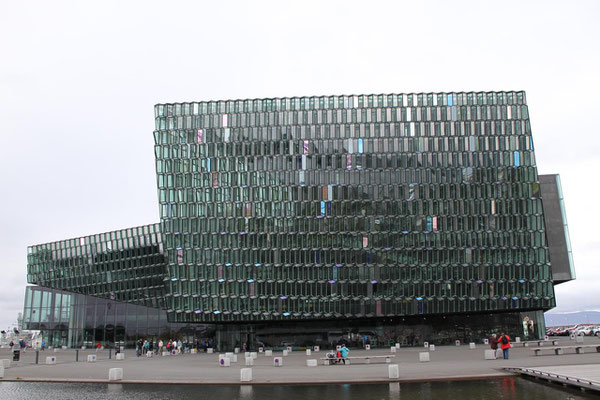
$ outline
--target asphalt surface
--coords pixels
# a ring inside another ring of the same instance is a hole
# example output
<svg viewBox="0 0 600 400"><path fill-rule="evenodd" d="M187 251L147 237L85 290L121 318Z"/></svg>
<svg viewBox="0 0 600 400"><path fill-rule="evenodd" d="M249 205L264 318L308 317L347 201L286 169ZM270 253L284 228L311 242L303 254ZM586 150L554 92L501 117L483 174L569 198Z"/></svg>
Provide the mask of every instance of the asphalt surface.
<svg viewBox="0 0 600 400"><path fill-rule="evenodd" d="M273 367L273 357L281 357L283 352L274 352L272 358L259 353L253 367L245 367L244 354L238 354L238 362L226 367L219 367L219 354L187 354L172 356L136 357L134 350L126 350L125 360L117 361L114 354L109 360L109 351L79 350L79 362L75 361L76 351L71 349L55 352L47 350L39 353L39 364L35 364L35 351L25 352L19 362L11 362L11 367L4 371L4 381L108 382L109 368L123 368L123 380L118 383L177 384L240 384L240 369L252 368L253 384L294 384L427 381L440 380L475 379L513 375L502 368L509 367L555 367L577 365L589 365L583 371L600 362L600 354L593 348L587 349L585 354L576 354L574 349L565 350L565 354L559 356L550 351L541 356L535 356L533 351L536 347L513 347L510 351L510 360L484 360L484 351L490 346L478 343L473 351L468 345L456 346L436 346L435 352L422 348L402 348L393 353L389 349L361 350L351 350L350 357L394 354L391 364L399 364L400 378L389 380L388 375L388 365L382 359L367 365L364 361L353 361L351 365L336 365L324 366L319 358L325 357L327 349L307 356L305 351L293 351L287 357L283 357L283 367ZM9 349L0 349L0 359L13 359ZM430 362L419 362L419 352L430 352ZM600 344L600 337L585 337L585 344ZM56 365L45 365L46 356L57 356ZM567 337L558 338L561 345L576 345ZM318 367L307 367L306 359L318 359ZM86 362L88 354L97 354L98 362L90 363Z"/></svg>

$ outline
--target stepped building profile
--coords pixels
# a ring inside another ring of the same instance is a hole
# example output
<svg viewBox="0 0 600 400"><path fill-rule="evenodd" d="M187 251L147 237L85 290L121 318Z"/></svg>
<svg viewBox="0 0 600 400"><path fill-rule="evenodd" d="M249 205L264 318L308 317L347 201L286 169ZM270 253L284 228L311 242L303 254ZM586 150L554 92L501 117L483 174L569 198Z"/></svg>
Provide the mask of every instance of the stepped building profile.
<svg viewBox="0 0 600 400"><path fill-rule="evenodd" d="M161 223L28 247L28 281L34 285L27 288L23 323L31 329L41 329L52 342L74 346L96 341L133 343L139 337L214 338L219 347L336 344L384 346L397 342L411 346L426 341L442 344L459 339L473 341L504 329L515 337L538 338L544 335L543 312L555 306L554 285L575 278L559 175L538 175L525 92L436 93L309 97L156 104L154 138Z"/></svg>

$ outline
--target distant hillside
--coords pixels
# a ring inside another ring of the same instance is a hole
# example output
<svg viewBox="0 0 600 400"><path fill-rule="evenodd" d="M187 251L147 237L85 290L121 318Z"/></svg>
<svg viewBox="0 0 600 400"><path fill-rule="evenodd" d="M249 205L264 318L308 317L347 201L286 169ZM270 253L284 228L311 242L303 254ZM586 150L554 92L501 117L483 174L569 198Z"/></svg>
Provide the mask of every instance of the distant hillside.
<svg viewBox="0 0 600 400"><path fill-rule="evenodd" d="M551 313L545 313L545 319L547 327L556 326L571 325L580 324L600 324L600 311L580 311L576 312Z"/></svg>

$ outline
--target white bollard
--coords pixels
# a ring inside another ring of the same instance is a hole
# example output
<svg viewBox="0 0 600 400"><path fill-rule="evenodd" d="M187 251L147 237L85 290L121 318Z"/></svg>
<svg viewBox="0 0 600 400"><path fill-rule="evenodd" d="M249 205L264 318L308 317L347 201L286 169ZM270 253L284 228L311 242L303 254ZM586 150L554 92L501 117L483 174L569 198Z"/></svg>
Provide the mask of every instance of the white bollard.
<svg viewBox="0 0 600 400"><path fill-rule="evenodd" d="M61 348L64 350L68 349L66 348L68 347L63 345Z"/></svg>
<svg viewBox="0 0 600 400"><path fill-rule="evenodd" d="M391 379L398 379L399 377L399 365L397 364L391 364L393 365L388 365L388 378Z"/></svg>
<svg viewBox="0 0 600 400"><path fill-rule="evenodd" d="M259 347L258 350L259 353L263 353L264 351L264 347Z"/></svg>
<svg viewBox="0 0 600 400"><path fill-rule="evenodd" d="M253 366L254 364L254 358L250 357L245 357L245 365L248 366Z"/></svg>
<svg viewBox="0 0 600 400"><path fill-rule="evenodd" d="M123 378L123 369L121 368L110 368L109 371L109 381L122 380Z"/></svg>
<svg viewBox="0 0 600 400"><path fill-rule="evenodd" d="M310 349L306 349L306 355L309 356L311 355L311 350Z"/></svg>
<svg viewBox="0 0 600 400"><path fill-rule="evenodd" d="M549 336L547 335L545 335L544 340L548 341L549 340Z"/></svg>
<svg viewBox="0 0 600 400"><path fill-rule="evenodd" d="M243 382L251 382L252 380L252 369L250 368L242 368L240 371L240 381Z"/></svg>
<svg viewBox="0 0 600 400"><path fill-rule="evenodd" d="M231 359L227 357L220 357L219 360L219 366L222 367L230 367L231 365Z"/></svg>
<svg viewBox="0 0 600 400"><path fill-rule="evenodd" d="M238 361L238 355L236 354L235 353L231 359L231 362L237 363Z"/></svg>
<svg viewBox="0 0 600 400"><path fill-rule="evenodd" d="M291 346L287 346L286 350L289 352L292 352L292 347Z"/></svg>
<svg viewBox="0 0 600 400"><path fill-rule="evenodd" d="M87 362L96 362L97 358L95 354L91 354L93 355L88 355L87 358Z"/></svg>
<svg viewBox="0 0 600 400"><path fill-rule="evenodd" d="M392 353L396 353L397 351L397 350L395 346L394 346L390 348L390 352Z"/></svg>
<svg viewBox="0 0 600 400"><path fill-rule="evenodd" d="M270 357L272 356L272 350L265 350L265 356Z"/></svg>
<svg viewBox="0 0 600 400"><path fill-rule="evenodd" d="M310 367L316 367L317 365L317 360L315 359L308 359L307 362L307 366Z"/></svg>
<svg viewBox="0 0 600 400"><path fill-rule="evenodd" d="M273 360L273 366L278 367L282 366L283 364L283 358L281 357L275 357Z"/></svg>
<svg viewBox="0 0 600 400"><path fill-rule="evenodd" d="M314 346L313 349L313 351L318 352L320 351L320 346Z"/></svg>
<svg viewBox="0 0 600 400"><path fill-rule="evenodd" d="M54 348L53 352L56 353L60 352L60 349L58 348Z"/></svg>
<svg viewBox="0 0 600 400"><path fill-rule="evenodd" d="M214 353L214 349L212 348L207 348L207 352L208 354L212 354Z"/></svg>
<svg viewBox="0 0 600 400"><path fill-rule="evenodd" d="M570 334L570 338L571 340L575 340L575 334Z"/></svg>
<svg viewBox="0 0 600 400"><path fill-rule="evenodd" d="M11 360L9 359L4 359L0 360L2 366L6 369L10 368L11 364Z"/></svg>
<svg viewBox="0 0 600 400"><path fill-rule="evenodd" d="M46 363L47 365L51 365L56 364L56 357L54 356L48 356L50 357L46 357Z"/></svg>
<svg viewBox="0 0 600 400"><path fill-rule="evenodd" d="M434 350L435 352L435 345L431 344L430 346L429 344L429 351L433 352Z"/></svg>
<svg viewBox="0 0 600 400"><path fill-rule="evenodd" d="M230 359L233 358L234 353L230 352L226 352L225 355L225 357L230 358Z"/></svg>
<svg viewBox="0 0 600 400"><path fill-rule="evenodd" d="M496 351L494 350L485 350L484 355L484 359L487 360L495 360L496 358Z"/></svg>
<svg viewBox="0 0 600 400"><path fill-rule="evenodd" d="M0 366L0 379L4 378L4 366Z"/></svg>
<svg viewBox="0 0 600 400"><path fill-rule="evenodd" d="M489 339L483 339L483 343L486 345L490 344L489 343Z"/></svg>
<svg viewBox="0 0 600 400"><path fill-rule="evenodd" d="M162 356L168 356L171 354L169 352L165 351L163 351L162 354Z"/></svg>
<svg viewBox="0 0 600 400"><path fill-rule="evenodd" d="M283 357L287 357L288 355L288 350L283 350Z"/></svg>
<svg viewBox="0 0 600 400"><path fill-rule="evenodd" d="M399 349L400 348L400 344L398 343L396 343L395 346L396 349Z"/></svg>
<svg viewBox="0 0 600 400"><path fill-rule="evenodd" d="M429 342L424 342L424 348L428 348L429 346Z"/></svg>
<svg viewBox="0 0 600 400"><path fill-rule="evenodd" d="M520 343L521 342L521 338L520 337L516 337L515 340L516 343Z"/></svg>
<svg viewBox="0 0 600 400"><path fill-rule="evenodd" d="M470 342L469 345L469 349L476 349L476 344L474 342Z"/></svg>
<svg viewBox="0 0 600 400"><path fill-rule="evenodd" d="M427 352L420 352L419 355L419 361L422 362L429 362L430 360L430 354Z"/></svg>
<svg viewBox="0 0 600 400"><path fill-rule="evenodd" d="M456 340L455 343L456 346L460 346L461 344L460 340Z"/></svg>
<svg viewBox="0 0 600 400"><path fill-rule="evenodd" d="M240 348L236 347L235 349L234 347L234 352L235 354L239 354L240 350Z"/></svg>
<svg viewBox="0 0 600 400"><path fill-rule="evenodd" d="M251 353L249 352L245 352L245 355L243 356L247 357L251 357Z"/></svg>
<svg viewBox="0 0 600 400"><path fill-rule="evenodd" d="M86 350L86 346L81 346L81 350Z"/></svg>
<svg viewBox="0 0 600 400"><path fill-rule="evenodd" d="M370 350L371 349L371 345L369 344L365 344L365 350Z"/></svg>
<svg viewBox="0 0 600 400"><path fill-rule="evenodd" d="M154 353L150 351L149 351L147 352L146 353L146 358L152 358L154 355Z"/></svg>
<svg viewBox="0 0 600 400"><path fill-rule="evenodd" d="M121 352L116 354L116 360L124 360L125 358L125 353Z"/></svg>

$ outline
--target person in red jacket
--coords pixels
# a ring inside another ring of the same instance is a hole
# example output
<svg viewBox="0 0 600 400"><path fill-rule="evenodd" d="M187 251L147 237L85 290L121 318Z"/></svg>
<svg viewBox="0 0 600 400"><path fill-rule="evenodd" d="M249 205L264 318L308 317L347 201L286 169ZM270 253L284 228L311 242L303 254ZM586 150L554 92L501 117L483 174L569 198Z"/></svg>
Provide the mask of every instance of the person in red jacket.
<svg viewBox="0 0 600 400"><path fill-rule="evenodd" d="M510 340L511 340L509 336L503 332L498 340L498 341L503 352L503 358L505 359L509 359L509 350L511 347Z"/></svg>

